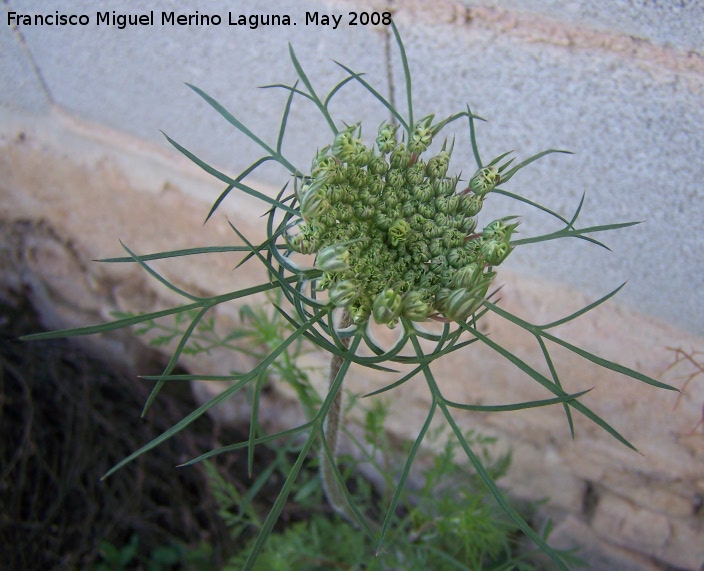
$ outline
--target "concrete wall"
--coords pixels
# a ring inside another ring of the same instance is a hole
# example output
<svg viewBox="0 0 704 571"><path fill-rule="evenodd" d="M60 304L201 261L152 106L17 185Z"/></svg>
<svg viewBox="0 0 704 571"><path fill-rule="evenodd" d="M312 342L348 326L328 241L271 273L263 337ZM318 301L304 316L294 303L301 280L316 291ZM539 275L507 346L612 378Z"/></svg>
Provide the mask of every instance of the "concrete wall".
<svg viewBox="0 0 704 571"><path fill-rule="evenodd" d="M405 103L400 62L388 29L345 26L350 10L393 9L413 70L416 117L433 112L442 117L466 106L490 121L479 126L479 143L485 160L513 148L521 158L551 147L571 149L577 154L547 157L516 176L507 187L570 216L585 191L583 225L642 219L642 225L603 236L613 253L576 241L521 247L501 268L505 305L539 324L559 318L629 280L615 301L560 333L600 354L660 378L674 356L665 347L704 348L704 264L702 260L704 101L704 6L701 2L511 1L462 2L222 1L77 1L8 0L0 6L0 240L2 285L29 288L52 324L77 324L107 318L113 308L137 310L174 304L173 298L136 270L89 264L87 260L120 253L118 238L142 252L201 245L231 244L234 240L221 215L202 228L203 217L223 187L179 157L161 137L160 129L215 166L235 175L261 154L183 84L188 81L206 90L267 141L275 141L286 93L255 86L296 80L287 52L290 41L317 88L324 93L345 75L331 60L339 60L362 72L403 110ZM561 410L463 417L464 426L480 427L515 447L511 489L524 497L549 497L559 517L558 540L586 544L596 569L698 569L703 565L701 499L704 494L704 437L690 432L701 416L704 383L694 379L683 399L594 369L566 355L555 354L556 367L571 374L570 391L596 387L587 402L646 454L638 457L585 422L578 422L576 444L570 440ZM490 354L476 351L438 371L454 401L495 403L545 397ZM222 292L258 280L258 275L232 272L232 258L209 258L161 267L167 276L189 291ZM313 152L329 142L329 128L302 99L293 106L284 152L305 170ZM350 123L363 119L368 136L388 114L367 94L351 85L330 108L337 119ZM428 397L417 383L395 394L391 429L401 437L414 437ZM9 13L55 14L90 15L87 27L7 26ZM254 201L232 197L222 211L256 238L261 207ZM96 11L126 11L132 14L155 12L156 25L123 29L96 24ZM252 28L227 26L227 14L289 14L297 26ZM523 215L522 237L557 228L552 221L496 198L490 211ZM162 27L159 15L176 9L182 14L219 14L225 21L219 26ZM537 348L506 325L491 322L492 335L525 358L541 360ZM466 126L459 124L452 170L473 171ZM344 16L338 28L304 25L306 11ZM288 180L280 169L264 170L255 182L272 193ZM364 392L381 386L381 378L353 375L350 388ZM199 371L223 372L235 366L229 360L198 362ZM682 368L662 377L680 387ZM472 381L456 382L456 370L472 371ZM278 412L269 421L285 422Z"/></svg>
<svg viewBox="0 0 704 571"><path fill-rule="evenodd" d="M701 335L704 330L704 269L698 220L702 220L702 128L704 124L704 7L701 2L497 2L402 2L394 5L413 71L417 113L447 114L464 108L467 102L491 123L482 126L479 134L486 158L514 148L520 158L552 146L574 150L576 156L548 158L514 180L510 187L570 215L583 192L587 193L583 222L588 225L625 220L644 220L640 227L604 237L615 251L609 255L578 241L526 249L508 265L528 275L567 282L595 295L631 280L620 301ZM405 105L398 57L385 29L346 26L348 11L377 4L334 2L239 2L179 2L178 14L218 14L226 20L219 26L161 26L159 13L173 11L177 5L164 0L131 2L129 14L155 13L155 25L123 28L96 24L96 11L125 13L125 4L114 2L51 2L11 0L3 7L3 25L0 29L1 105L42 113L55 105L81 119L100 123L165 147L160 129L211 162L235 174L259 157L258 151L183 85L192 82L210 93L267 140L275 139L285 95L281 90L255 90L256 86L295 80L287 52L289 41L322 91L345 75L331 60L340 60L366 73L384 94L391 88L399 107ZM308 104L294 107L286 150L294 163L306 169L312 150L328 143L327 129ZM370 97L353 87L332 108L339 121L364 120L370 135L386 114ZM8 13L51 14L55 12L90 15L89 26L7 26ZM297 25L253 28L227 26L229 12L236 14L288 14ZM463 128L453 168L468 173L473 169ZM341 26L305 26L305 13L343 15ZM512 212L525 215L523 233L538 231L540 219L511 204ZM274 169L259 177L262 182L280 187L283 173Z"/></svg>

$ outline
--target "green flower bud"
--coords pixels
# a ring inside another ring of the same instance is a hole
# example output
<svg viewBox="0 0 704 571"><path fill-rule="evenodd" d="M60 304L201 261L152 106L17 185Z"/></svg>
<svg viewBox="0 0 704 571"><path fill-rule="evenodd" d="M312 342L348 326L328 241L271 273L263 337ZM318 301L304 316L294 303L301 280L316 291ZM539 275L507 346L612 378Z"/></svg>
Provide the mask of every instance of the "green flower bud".
<svg viewBox="0 0 704 571"><path fill-rule="evenodd" d="M455 192L458 181L458 177L451 178L447 178L437 179L432 181L432 185L435 192L436 196L447 196L451 195Z"/></svg>
<svg viewBox="0 0 704 571"><path fill-rule="evenodd" d="M311 177L315 180L325 180L330 181L335 177L339 164L335 157L329 155L328 153L331 148L327 147L318 153L312 162L311 171Z"/></svg>
<svg viewBox="0 0 704 571"><path fill-rule="evenodd" d="M402 296L392 289L388 288L381 291L377 296L374 301L372 309L372 314L376 323L383 324L394 325L402 309Z"/></svg>
<svg viewBox="0 0 704 571"><path fill-rule="evenodd" d="M318 216L317 220L321 226L328 228L336 227L337 221L337 209L329 209Z"/></svg>
<svg viewBox="0 0 704 571"><path fill-rule="evenodd" d="M405 147L403 143L401 143L393 150L389 158L390 166L393 169L406 169L410 165L411 161L411 154Z"/></svg>
<svg viewBox="0 0 704 571"><path fill-rule="evenodd" d="M424 262L428 261L431 257L430 251L428 245L425 241L415 241L413 247L413 254L418 255L421 261Z"/></svg>
<svg viewBox="0 0 704 571"><path fill-rule="evenodd" d="M464 321L476 311L481 305L483 301L483 297L477 295L478 292L472 291L462 288L452 291L446 299L444 313L447 318L452 321Z"/></svg>
<svg viewBox="0 0 704 571"><path fill-rule="evenodd" d="M318 244L318 240L312 235L307 235L303 232L299 232L298 234L292 235L285 234L285 240L290 248L291 250L304 254L312 254L317 250Z"/></svg>
<svg viewBox="0 0 704 571"><path fill-rule="evenodd" d="M343 163L354 164L353 162L357 155L358 151L357 145L351 143L349 144L337 144L334 148L334 152L336 157Z"/></svg>
<svg viewBox="0 0 704 571"><path fill-rule="evenodd" d="M494 166L486 166L477 171L470 180L469 187L470 191L479 196L483 196L495 188L501 181L501 175L498 168Z"/></svg>
<svg viewBox="0 0 704 571"><path fill-rule="evenodd" d="M328 209L330 205L327 199L325 189L319 181L302 188L300 204L300 211L302 216L306 219L311 219L317 217Z"/></svg>
<svg viewBox="0 0 704 571"><path fill-rule="evenodd" d="M390 125L383 122L379 129L376 141L379 150L383 155L392 152L395 148L397 144L396 138L396 134L398 127L397 125Z"/></svg>
<svg viewBox="0 0 704 571"><path fill-rule="evenodd" d="M367 178L367 182L366 186L370 193L376 196L383 194L385 185L383 178L379 175L370 175L368 171Z"/></svg>
<svg viewBox="0 0 704 571"><path fill-rule="evenodd" d="M377 228L384 231L388 231L391 227L394 222L394 220L384 213L377 212L374 217L374 222Z"/></svg>
<svg viewBox="0 0 704 571"><path fill-rule="evenodd" d="M316 259L316 267L320 270L326 272L341 272L349 269L349 252L346 246L341 244L335 244L321 249L318 253Z"/></svg>
<svg viewBox="0 0 704 571"><path fill-rule="evenodd" d="M351 205L342 203L337 206L337 217L340 222L348 222L352 220L355 215L355 211Z"/></svg>
<svg viewBox="0 0 704 571"><path fill-rule="evenodd" d="M405 177L402 171L394 169L387 171L385 179L386 183L390 188L392 192L400 189L404 186L405 182Z"/></svg>
<svg viewBox="0 0 704 571"><path fill-rule="evenodd" d="M434 116L431 115L422 119L415 124L410 136L408 148L411 153L421 154L429 147L432 142L433 136L433 132L430 126Z"/></svg>
<svg viewBox="0 0 704 571"><path fill-rule="evenodd" d="M426 319L432 313L433 309L430 293L426 290L412 290L405 295L402 304L402 315L414 321L421 321Z"/></svg>
<svg viewBox="0 0 704 571"><path fill-rule="evenodd" d="M446 214L443 213L436 209L436 213L433 217L434 222L440 227L444 229L448 229L450 227L449 220Z"/></svg>
<svg viewBox="0 0 704 571"><path fill-rule="evenodd" d="M459 226L456 228L463 233L468 235L473 233L477 226L477 222L475 218L467 217L461 217Z"/></svg>
<svg viewBox="0 0 704 571"><path fill-rule="evenodd" d="M432 257L436 257L441 255L445 252L445 248L440 238L435 238L430 241L429 247L429 251Z"/></svg>
<svg viewBox="0 0 704 571"><path fill-rule="evenodd" d="M413 231L422 233L424 225L426 221L425 217L415 212L408 220L410 226Z"/></svg>
<svg viewBox="0 0 704 571"><path fill-rule="evenodd" d="M454 248L449 252L448 257L448 261L452 267L456 268L460 268L469 262L469 254L465 248L461 247L459 248Z"/></svg>
<svg viewBox="0 0 704 571"><path fill-rule="evenodd" d="M405 172L405 177L408 184L413 187L422 183L425 177L425 167L421 164L417 163L413 165L408 167Z"/></svg>
<svg viewBox="0 0 704 571"><path fill-rule="evenodd" d="M411 135L411 138L409 142L408 148L410 152L418 154L423 153L429 147L432 142L432 130L425 128L416 128Z"/></svg>
<svg viewBox="0 0 704 571"><path fill-rule="evenodd" d="M342 189L341 202L350 205L354 204L356 200L356 193L354 189L348 185L341 186Z"/></svg>
<svg viewBox="0 0 704 571"><path fill-rule="evenodd" d="M447 206L448 214L454 215L458 210L460 202L460 196L456 195L451 195L447 197Z"/></svg>
<svg viewBox="0 0 704 571"><path fill-rule="evenodd" d="M357 202L361 203L365 205L373 205L378 201L378 197L376 196L372 198L371 194L367 188L361 188L357 193ZM370 201L374 200L374 202Z"/></svg>
<svg viewBox="0 0 704 571"><path fill-rule="evenodd" d="M426 202L433 198L434 194L432 187L428 182L422 182L414 186L412 193L414 198L420 202Z"/></svg>
<svg viewBox="0 0 704 571"><path fill-rule="evenodd" d="M458 288L471 289L475 287L482 278L482 267L476 263L471 263L458 269L453 276L451 283L453 288Z"/></svg>
<svg viewBox="0 0 704 571"><path fill-rule="evenodd" d="M476 216L481 211L483 204L483 197L479 195L465 194L460 194L459 199L458 212L470 217Z"/></svg>
<svg viewBox="0 0 704 571"><path fill-rule="evenodd" d="M513 248L506 242L501 241L488 240L481 243L481 253L486 261L490 265L498 265L502 263L511 252Z"/></svg>
<svg viewBox="0 0 704 571"><path fill-rule="evenodd" d="M448 298L452 292L449 288L443 288L438 291L435 297L435 304L437 311L444 312Z"/></svg>
<svg viewBox="0 0 704 571"><path fill-rule="evenodd" d="M360 202L354 205L354 210L356 215L359 220L369 220L373 218L376 212L375 208L370 205L366 205Z"/></svg>
<svg viewBox="0 0 704 571"><path fill-rule="evenodd" d="M402 209L402 214L404 218L410 218L417 213L417 206L420 206L414 201L410 201L403 204Z"/></svg>
<svg viewBox="0 0 704 571"><path fill-rule="evenodd" d="M349 163L353 162L357 155L365 147L359 138L355 138L354 133L356 130L359 135L359 125L353 125L342 131L337 134L331 149L332 154L344 163Z"/></svg>
<svg viewBox="0 0 704 571"><path fill-rule="evenodd" d="M426 168L426 175L433 180L442 179L446 176L449 165L450 158L448 153L442 151L436 156L429 159Z"/></svg>
<svg viewBox="0 0 704 571"><path fill-rule="evenodd" d="M519 222L512 224L508 224L508 221L514 219L514 216L509 216L492 222L483 229L482 236L485 240L501 241L508 242L512 233L516 229L519 224Z"/></svg>
<svg viewBox="0 0 704 571"><path fill-rule="evenodd" d="M356 150L355 156L352 160L352 164L359 167L367 167L374 157L373 150L369 149L363 145L359 145Z"/></svg>
<svg viewBox="0 0 704 571"><path fill-rule="evenodd" d="M452 248L456 248L464 245L465 241L465 235L461 232L455 229L450 229L445 231L442 237L443 245L448 249Z"/></svg>
<svg viewBox="0 0 704 571"><path fill-rule="evenodd" d="M343 280L330 287L329 294L330 300L332 304L338 307L345 307L351 303L358 295L360 290L358 284L351 280Z"/></svg>
<svg viewBox="0 0 704 571"><path fill-rule="evenodd" d="M423 228L422 232L424 237L427 239L440 238L444 232L444 228L438 225L435 221L431 219L427 219L423 218L424 222Z"/></svg>
<svg viewBox="0 0 704 571"><path fill-rule="evenodd" d="M417 211L426 218L431 219L435 217L436 212L435 208L434 203L430 202L423 202L418 204Z"/></svg>
<svg viewBox="0 0 704 571"><path fill-rule="evenodd" d="M389 240L392 246L398 246L400 243L405 242L411 229L409 223L402 219L399 219L393 223L388 232Z"/></svg>
<svg viewBox="0 0 704 571"><path fill-rule="evenodd" d="M395 207L399 205L399 200L395 193L389 193L384 195L384 199L382 205L386 208L387 212L392 212Z"/></svg>
<svg viewBox="0 0 704 571"><path fill-rule="evenodd" d="M329 202L334 205L338 205L342 200L344 192L344 187L338 184L331 184L326 187L326 196Z"/></svg>
<svg viewBox="0 0 704 571"><path fill-rule="evenodd" d="M433 274L428 272L424 272L421 276L418 282L419 287L429 290L436 291L437 282L437 277Z"/></svg>
<svg viewBox="0 0 704 571"><path fill-rule="evenodd" d="M360 188L366 186L368 178L368 174L366 170L358 167L354 165L350 164L347 168L345 172L345 179L348 185L353 188Z"/></svg>
<svg viewBox="0 0 704 571"><path fill-rule="evenodd" d="M374 155L371 159L368 164L368 170L373 174L380 175L384 175L388 171L389 167L383 156Z"/></svg>

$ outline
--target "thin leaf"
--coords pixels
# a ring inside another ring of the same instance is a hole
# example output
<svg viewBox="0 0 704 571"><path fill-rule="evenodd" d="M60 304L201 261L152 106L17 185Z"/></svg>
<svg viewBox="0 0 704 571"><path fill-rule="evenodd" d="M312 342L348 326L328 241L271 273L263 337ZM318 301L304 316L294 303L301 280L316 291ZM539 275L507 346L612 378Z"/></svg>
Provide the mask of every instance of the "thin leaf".
<svg viewBox="0 0 704 571"><path fill-rule="evenodd" d="M458 403L443 399L443 402L449 407L463 410L481 412L500 412L520 410L542 407L557 404L567 403L576 400L593 389L589 389L580 392L559 397L548 399L538 400L506 405L473 405Z"/></svg>
<svg viewBox="0 0 704 571"><path fill-rule="evenodd" d="M111 322L95 325L81 327L27 335L20 337L21 340L26 341L55 339L80 336L92 335L123 328L167 316L200 308L202 303L191 304L141 315L137 315L124 318Z"/></svg>
<svg viewBox="0 0 704 571"><path fill-rule="evenodd" d="M191 322L183 334L175 350L165 368L163 375L167 376L171 374L177 363L183 351L188 340L199 322L212 307L209 305L205 305L193 318ZM142 417L144 417L149 408L164 385L165 381L159 379L152 390L143 408Z"/></svg>
<svg viewBox="0 0 704 571"><path fill-rule="evenodd" d="M327 109L334 95L343 87L355 78L351 76L344 79L334 86L329 93L326 98L324 104L325 108Z"/></svg>
<svg viewBox="0 0 704 571"><path fill-rule="evenodd" d="M280 126L279 134L277 140L277 144L276 149L277 153L281 154L283 140L288 118L290 111L294 93L297 82L294 85L294 89L290 93L286 103Z"/></svg>
<svg viewBox="0 0 704 571"><path fill-rule="evenodd" d="M569 315L556 321L536 327L543 331L569 322L594 309L614 296L625 286L627 282L625 282L599 299Z"/></svg>
<svg viewBox="0 0 704 571"><path fill-rule="evenodd" d="M248 446L247 450L248 452L247 462L248 470L248 476L252 478L253 471L255 444L255 440L257 435L259 404L261 391L267 379L266 374L266 369L260 369L259 375L255 384L253 397L251 407Z"/></svg>
<svg viewBox="0 0 704 571"><path fill-rule="evenodd" d="M477 474L483 482L497 503L502 509L514 522L525 535L529 537L532 541L554 561L558 567L564 571L570 571L555 550L546 543L541 536L532 529L523 518L510 504L483 465L480 459L472 450L446 406L441 402L440 407L456 437Z"/></svg>
<svg viewBox="0 0 704 571"><path fill-rule="evenodd" d="M296 168L278 152L273 149L258 137L228 111L218 102L198 87L188 83L186 85L194 91L200 96L224 118L254 142L260 146L265 150L279 163L292 173L298 172Z"/></svg>
<svg viewBox="0 0 704 571"><path fill-rule="evenodd" d="M624 223L617 223L590 227L578 229L567 227L552 233L542 235L528 238L511 241L511 245L515 246L541 242L571 237L575 237L587 240L608 250L611 250L607 246L600 242L584 235L588 233L598 232L602 232L629 227L640 223L638 222L628 222Z"/></svg>
<svg viewBox="0 0 704 571"><path fill-rule="evenodd" d="M409 133L410 129L407 123L390 102L386 99L367 82L362 78L362 74L355 72L340 62L335 61L336 64L341 67L356 80L373 96L386 107L404 128Z"/></svg>
<svg viewBox="0 0 704 571"><path fill-rule="evenodd" d="M482 119L473 115L468 104L467 107L467 113L469 121L470 136L470 140L474 157L477 165L477 169L481 169L483 166L480 156L476 139L476 135L474 123L474 119L477 118Z"/></svg>
<svg viewBox="0 0 704 571"><path fill-rule="evenodd" d="M204 221L204 225L208 221L233 189L235 185L229 184L221 194L220 194L211 207ZM265 156L256 161L236 177L235 181L240 182L243 180L257 168L266 162L275 159L270 156Z"/></svg>
<svg viewBox="0 0 704 571"><path fill-rule="evenodd" d="M209 174L225 183L234 187L269 204L293 214L297 213L295 210L282 203L276 201L264 194L255 190L248 186L241 183L222 173L209 165L162 132L169 143L202 169Z"/></svg>
<svg viewBox="0 0 704 571"><path fill-rule="evenodd" d="M221 447L209 451L178 466L183 467L190 466L224 453L228 453L247 448L250 444L249 440ZM279 439L297 435L310 429L315 425L313 420L302 425L276 433L259 437L254 440L252 444L257 445L269 443Z"/></svg>
<svg viewBox="0 0 704 571"><path fill-rule="evenodd" d="M430 407L425 421L409 452L400 477L397 483L383 523L377 545L377 555L383 547L383 543L395 516L398 504L411 470L413 463L432 421L436 409L437 403L433 401ZM425 366L424 372L428 370Z"/></svg>
<svg viewBox="0 0 704 571"><path fill-rule="evenodd" d="M242 246L212 246L210 247L203 247L191 248L147 254L139 255L139 259L143 261L149 261L177 257L201 254L250 251L248 247ZM118 263L135 262L135 259L131 256L107 258L92 260L101 263Z"/></svg>
<svg viewBox="0 0 704 571"><path fill-rule="evenodd" d="M289 42L289 51L292 62L300 78L308 89L313 101L325 118L333 133L336 135L338 131L330 114L317 95L309 79L305 73L296 56L292 45Z"/></svg>
<svg viewBox="0 0 704 571"><path fill-rule="evenodd" d="M148 273L160 283L172 291L182 296L195 302L205 302L205 299L198 296L192 295L179 288L167 280L143 261L140 256L137 255L121 241L119 242L125 250L129 253L133 260L137 263Z"/></svg>
<svg viewBox="0 0 704 571"><path fill-rule="evenodd" d="M580 356L602 367L627 376L652 386L663 389L679 392L679 389L668 384L657 381L650 377L639 372L609 360L597 356L548 333L544 332L540 334L545 338L561 346L566 348Z"/></svg>
<svg viewBox="0 0 704 571"><path fill-rule="evenodd" d="M549 352L541 336L536 334L535 336L550 371L553 380L557 386L564 390ZM566 402L563 406L566 416L570 433L573 439L575 438L574 424L571 412Z"/></svg>
<svg viewBox="0 0 704 571"><path fill-rule="evenodd" d="M241 389L251 378L246 378L228 388L224 391L199 407L165 432L134 452L110 469L100 480L104 480L109 477L124 466L148 451L153 449L179 432L188 426L213 406L226 399Z"/></svg>
<svg viewBox="0 0 704 571"><path fill-rule="evenodd" d="M523 168L529 164L549 154L557 153L568 154L574 154L573 152L564 150L554 149L548 149L530 157L522 162L515 166L506 173L502 175L501 180L501 185L509 181L517 171Z"/></svg>
<svg viewBox="0 0 704 571"><path fill-rule="evenodd" d="M259 86L260 89L266 89L279 88L294 92L294 93L302 96L308 99L314 103L314 98L309 94L299 89L294 88L294 87L283 84L272 84L270 85Z"/></svg>
<svg viewBox="0 0 704 571"><path fill-rule="evenodd" d="M410 142L411 131L414 127L414 125L412 91L412 83L410 71L404 46L393 18L391 21L391 26L399 51L403 67L406 91L407 101L408 123L407 130Z"/></svg>
<svg viewBox="0 0 704 571"><path fill-rule="evenodd" d="M485 344L498 353L521 370L557 396L563 397L567 394L539 372L523 361L515 355L476 330L468 327L461 323L464 329L481 340ZM637 452L637 449L617 431L592 411L578 401L570 401L569 405L573 407L598 425L627 447Z"/></svg>

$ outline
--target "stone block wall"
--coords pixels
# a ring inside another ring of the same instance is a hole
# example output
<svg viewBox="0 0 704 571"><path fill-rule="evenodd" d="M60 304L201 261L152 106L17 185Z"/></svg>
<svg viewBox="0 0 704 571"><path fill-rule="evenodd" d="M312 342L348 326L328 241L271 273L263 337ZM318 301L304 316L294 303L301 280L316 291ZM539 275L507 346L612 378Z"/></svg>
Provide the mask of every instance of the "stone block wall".
<svg viewBox="0 0 704 571"><path fill-rule="evenodd" d="M88 260L120 254L119 239L140 252L235 242L224 214L256 240L261 205L240 196L225 203L221 214L202 227L203 218L222 187L179 156L162 140L160 129L222 170L235 175L261 155L184 85L186 81L206 90L266 140L275 140L286 94L280 90L256 90L256 86L295 80L288 56L289 41L317 87L324 92L345 75L332 59L368 73L368 79L403 109L405 98L398 56L388 28L345 25L351 11L391 10L405 42L412 72L416 117L433 112L440 117L470 106L490 122L479 125L479 143L485 159L514 148L521 158L547 148L568 148L576 155L548 157L518 174L509 187L570 216L586 191L583 225L636 219L645 223L606 237L612 253L577 242L520 249L502 271L503 304L530 321L545 323L565 315L630 280L614 301L557 333L575 344L681 387L684 368L662 375L674 357L667 347L704 350L704 266L701 244L704 107L704 6L699 2L512 1L278 2L178 2L178 14L220 14L222 25L162 26L159 15L176 9L174 3L158 0L130 2L129 14L156 13L154 26L96 25L97 12L125 13L124 3L106 0L62 2L9 0L0 6L0 208L3 288L28 290L52 327L106 320L114 309L140 310L177 304L175 297L133 268L99 265ZM557 350L553 358L572 392L594 387L586 402L641 450L635 454L580 418L572 441L561 409L458 416L459 423L496 435L514 451L514 466L504 485L521 497L548 497L557 523L555 542L581 545L595 569L700 569L704 563L704 434L694 431L704 400L704 379L694 379L683 398L610 374ZM540 389L486 349L474 348L436 371L453 400L486 404L545 398ZM258 280L255 270L232 273L236 258L217 256L159 266L178 286L200 293L224 292ZM329 143L327 127L302 100L293 107L284 151L305 170L314 150ZM395 393L390 429L400 437L415 437L426 410L429 395L420 380ZM359 90L349 89L330 110L348 124L363 118L368 135L387 117L383 108ZM487 323L492 336L530 362L540 363L539 347L513 327L496 319ZM89 14L87 26L9 25L10 14L55 14ZM297 26L228 26L228 14L290 16ZM459 128L453 165L468 175L473 165L465 131ZM230 356L190 364L203 372L224 372L235 366ZM254 182L271 193L286 182L283 172L272 168ZM356 373L349 386L358 393L382 386L382 378ZM305 25L306 11L341 17L339 26ZM544 230L544 219L511 205L524 218L521 231ZM125 352L126 340L107 338L103 351ZM229 307L219 317L235 322L236 310ZM271 411L270 423L290 421ZM277 400L269 411L283 410Z"/></svg>

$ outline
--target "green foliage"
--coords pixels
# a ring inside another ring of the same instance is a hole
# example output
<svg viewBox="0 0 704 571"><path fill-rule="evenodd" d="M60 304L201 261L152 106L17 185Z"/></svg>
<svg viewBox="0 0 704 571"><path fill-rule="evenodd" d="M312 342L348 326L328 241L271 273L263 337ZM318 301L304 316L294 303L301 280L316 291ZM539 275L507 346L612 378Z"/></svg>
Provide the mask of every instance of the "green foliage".
<svg viewBox="0 0 704 571"><path fill-rule="evenodd" d="M252 569L264 571L313 571L327 568L382 570L396 569L445 571L458 570L481 571L518 569L526 571L536 569L530 561L530 553L518 553L517 547L520 534L516 524L500 510L476 474L457 464L458 443L450 438L420 477L420 486L407 492L401 505L393 517L392 531L382 550L376 554L376 543L363 530L340 517L319 512L321 494L311 496L298 494L307 484L297 484L292 491L295 503L301 505L296 511L310 514L306 519L286 526L283 531L272 534ZM350 483L354 501L366 515L378 512L380 501L378 493L361 474L360 470L364 465L374 468L386 486L393 486L395 467L403 461L404 449L389 445L388 434L383 427L389 408L378 398L365 411L363 440L357 440L350 434L360 454L341 458L341 466ZM505 474L510 465L510 454L495 455L492 451L496 440L471 431L465 434L465 439L478 449L488 470L495 480ZM238 571L244 567L254 540L228 561L225 571ZM230 522L233 510L240 511L227 497L220 513ZM447 436L445 428L440 427L428 437L438 444ZM220 485L217 477L212 482L216 490ZM563 556L577 560L572 554L564 552ZM315 476L311 481L320 488ZM283 466L278 471L284 473L287 467Z"/></svg>
<svg viewBox="0 0 704 571"><path fill-rule="evenodd" d="M32 336L42 338L95 334L136 325L154 334L156 344L174 343L173 355L144 406L148 408L166 382L201 379L227 381L222 392L111 469L106 477L187 427L214 406L242 390L250 392L252 411L249 439L199 456L192 463L234 450L247 449L251 460L255 446L293 437L298 443L295 460L291 463L277 499L261 525L243 569L253 569L313 449L319 448L323 486L334 508L352 520L381 553L398 531L398 510L415 461L435 419L445 423L481 483L511 523L543 550L561 570L567 569L566 559L548 544L507 501L481 455L481 444L467 438L457 421L464 412L499 412L552 405L563 406L570 432L574 433L573 412L578 412L629 447L634 448L618 431L579 400L585 392L567 393L549 352L554 343L601 367L660 388L674 389L641 373L598 356L558 337L550 330L575 319L611 298L621 287L570 315L549 324L533 324L501 308L488 290L496 266L510 253L515 257L523 246L566 237L606 247L592 235L631 226L634 222L578 227L585 196L569 218L503 187L524 168L545 155L564 152L550 148L509 167L513 160L500 164L508 152L484 164L476 140L476 117L469 108L435 123L433 115L414 121L411 74L397 26L390 22L405 76L406 109L399 110L357 72L339 63L346 75L321 99L291 46L289 53L299 81L292 85L273 85L287 94L276 143L267 143L210 96L195 86L189 86L217 113L265 153L235 178L219 171L167 136L176 149L227 186L212 206L208 219L234 189L263 201L266 238L256 245L231 224L241 246L178 250L141 256L124 246L128 256L103 260L111 263L134 262L162 284L186 300L183 305L142 315L125 315L110 323ZM350 366L386 371L396 379L372 394L388 392L416 377L428 387L429 403L426 419L410 447L390 490L379 527L369 521L337 466L335 444L341 422L339 397ZM431 368L436 360L459 350L470 350L474 342L487 346L553 395L530 402L483 405L453 402L442 393ZM173 375L174 368L183 352L207 352L217 347L239 349L243 337L219 338L211 315L216 306L266 292L274 293L278 323L291 328L285 335L262 327L254 310L245 315L251 327L250 339L260 344L258 364L250 371L221 375ZM331 354L332 364L328 392L318 400L309 391L305 376L296 370L290 380L306 409L307 421L276 434L266 433L258 422L259 393L269 374L287 372L304 340ZM243 263L258 262L269 272L262 284L209 297L189 293L166 279L148 265L151 260L214 252L244 252ZM331 147L315 158L310 170L290 163L282 150L293 100L313 105L330 127ZM378 135L378 156L352 130L339 128L328 107L339 91L356 85L391 114L395 124L384 125ZM559 230L515 240L510 216L493 222L478 235L473 234L474 216L491 194L499 194L538 209L561 223ZM465 121L476 167L459 166L454 172L475 170L466 189L450 194L456 182L444 173L451 154L444 150L427 160L423 173L416 167L431 138L459 120ZM544 357L548 377L476 327L479 320L488 312L531 333ZM245 183L249 176L270 161L286 169L294 181L293 193L285 183L276 198L269 197ZM370 316L381 324L401 324L398 341L391 347L381 347L365 326ZM302 267L293 259L300 253L319 253L327 247L318 267ZM475 524L459 517L442 523L447 534ZM325 171L344 170L344 190L334 189ZM156 320L173 315L175 326L155 326ZM356 193L352 212L345 207L350 187ZM439 326L431 331L418 322L427 318ZM348 224L352 220L363 239L358 243ZM368 238L372 260L360 246ZM386 208L386 218L378 217L381 204ZM328 230L305 230L317 224ZM416 263L429 254L421 269Z"/></svg>
<svg viewBox="0 0 704 571"><path fill-rule="evenodd" d="M133 534L127 544L120 548L104 540L100 545L101 561L95 565L83 569L82 571L122 571L130 569L142 569L146 571L173 571L177 570L192 571L216 571L212 564L210 546L204 544L195 549L190 549L184 545L177 543L155 547L146 557L139 554L139 535Z"/></svg>

